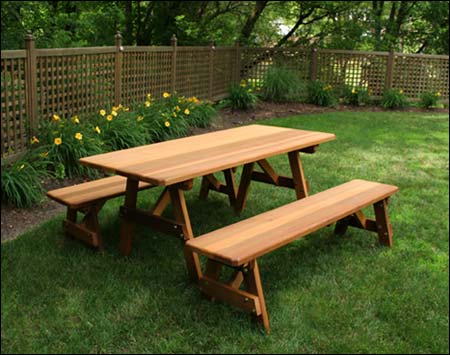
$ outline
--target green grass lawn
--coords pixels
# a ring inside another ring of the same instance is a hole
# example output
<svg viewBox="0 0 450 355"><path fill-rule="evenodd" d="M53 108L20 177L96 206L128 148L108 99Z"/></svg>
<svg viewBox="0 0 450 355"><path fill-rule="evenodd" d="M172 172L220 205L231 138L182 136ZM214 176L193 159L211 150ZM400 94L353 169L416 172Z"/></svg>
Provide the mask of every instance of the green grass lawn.
<svg viewBox="0 0 450 355"><path fill-rule="evenodd" d="M448 215L449 199L448 116L444 114L340 112L316 115L297 116L260 123L335 133L337 140L321 145L316 154L301 156L312 194L355 178L360 178L398 185L401 190L390 200L389 209L394 232L394 246L392 250L378 245L376 233L350 228L344 237L333 236L333 227L326 228L261 258L259 262L272 331L269 337L250 321L250 316L226 305L202 299L196 286L188 283L181 242L177 239L138 226L131 258L119 256L117 209L122 202L121 198L109 202L100 215L106 249L99 253L63 236L61 225L63 214L16 239L2 245L1 343L3 352L95 353L99 352L210 353L449 353L449 309L449 232ZM208 201L198 201L199 181L195 181L194 189L186 194L194 232L196 236L295 200L295 191L258 183L252 184L246 209L240 217L235 216L225 195L211 192ZM289 174L287 155L269 159L280 172ZM144 208L156 200L159 189L142 192L140 203Z"/></svg>

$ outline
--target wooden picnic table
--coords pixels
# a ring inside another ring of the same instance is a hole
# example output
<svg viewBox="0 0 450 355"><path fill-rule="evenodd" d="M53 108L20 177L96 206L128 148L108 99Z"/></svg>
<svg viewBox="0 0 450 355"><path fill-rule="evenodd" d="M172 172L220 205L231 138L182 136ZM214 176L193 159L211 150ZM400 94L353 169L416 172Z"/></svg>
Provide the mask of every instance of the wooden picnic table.
<svg viewBox="0 0 450 355"><path fill-rule="evenodd" d="M303 171L299 152L314 153L319 144L336 139L334 134L262 125L250 125L240 127L112 152L81 158L79 163L127 177L125 201L120 210L122 220L120 232L120 249L123 255L130 255L135 223L143 224L167 233L175 233L186 241L194 237L184 196L184 191L192 189L194 177L203 177L200 198L206 198L210 190L227 194L231 204L238 213L244 208L251 180L295 189L297 200L308 196L308 188ZM139 181L165 187L153 208L149 212L136 208ZM276 155L288 153L292 177L279 176L266 159ZM189 273L192 279L198 279L201 274L198 256L192 252L184 252ZM171 201L175 219L163 218L162 213ZM234 174L235 168L244 165L239 187L235 183ZM225 184L221 183L213 174L223 172L225 176ZM255 163L259 165L261 171L254 170Z"/></svg>

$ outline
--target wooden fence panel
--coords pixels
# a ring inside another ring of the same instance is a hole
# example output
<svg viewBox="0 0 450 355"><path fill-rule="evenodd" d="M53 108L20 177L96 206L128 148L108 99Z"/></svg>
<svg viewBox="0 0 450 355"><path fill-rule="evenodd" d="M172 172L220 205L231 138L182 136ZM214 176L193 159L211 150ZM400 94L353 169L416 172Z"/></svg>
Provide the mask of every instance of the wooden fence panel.
<svg viewBox="0 0 450 355"><path fill-rule="evenodd" d="M128 106L145 101L147 94L151 93L154 98L160 98L163 92L167 92L171 91L172 47L161 47L153 49L150 47L125 47L123 54L122 81L122 98L123 104Z"/></svg>
<svg viewBox="0 0 450 355"><path fill-rule="evenodd" d="M210 79L209 75L210 67L210 55L214 56L210 47L203 47L196 49L192 49L189 47L178 47L176 71L176 76L175 89L179 95L187 97L195 96L201 99L209 98L209 85Z"/></svg>
<svg viewBox="0 0 450 355"><path fill-rule="evenodd" d="M449 94L449 62L448 57L415 55L410 55L395 53L395 68L393 72L393 88L403 90L407 97L418 99L425 92L440 92L443 98L448 98Z"/></svg>
<svg viewBox="0 0 450 355"><path fill-rule="evenodd" d="M218 47L214 51L213 73L212 80L212 97L209 98L215 100L221 99L227 96L230 85L235 81L236 63L236 48L233 47L229 48L226 47L222 48Z"/></svg>
<svg viewBox="0 0 450 355"><path fill-rule="evenodd" d="M385 84L387 69L387 63L388 53L380 53L376 54L368 52L341 51L323 50L318 50L317 59L317 79L338 88L346 86L366 89L371 96L381 96L385 88Z"/></svg>
<svg viewBox="0 0 450 355"><path fill-rule="evenodd" d="M2 56L1 71L1 149L2 157L17 155L26 150L28 142L28 129L26 121L26 107L27 103L26 90L26 65L25 50L11 51L10 55Z"/></svg>
<svg viewBox="0 0 450 355"><path fill-rule="evenodd" d="M37 96L38 118L43 119L49 119L55 114L67 117L78 115L90 116L106 105L111 106L114 99L114 52L93 54L84 52L81 48L78 53L62 55L48 50L36 50L37 56L36 61L37 69L36 73L37 79Z"/></svg>

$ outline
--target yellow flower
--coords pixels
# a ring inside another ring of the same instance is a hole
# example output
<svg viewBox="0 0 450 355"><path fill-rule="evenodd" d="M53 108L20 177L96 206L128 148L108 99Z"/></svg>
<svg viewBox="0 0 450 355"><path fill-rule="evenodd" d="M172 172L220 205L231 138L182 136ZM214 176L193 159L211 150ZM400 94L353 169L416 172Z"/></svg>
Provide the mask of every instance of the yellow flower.
<svg viewBox="0 0 450 355"><path fill-rule="evenodd" d="M25 167L25 164L22 164L19 168L18 170L20 171L21 170Z"/></svg>
<svg viewBox="0 0 450 355"><path fill-rule="evenodd" d="M164 123L166 127L170 127L170 125L171 125L169 121L165 121L165 123Z"/></svg>
<svg viewBox="0 0 450 355"><path fill-rule="evenodd" d="M60 121L60 117L58 115L54 114L53 116L53 120L56 121Z"/></svg>
<svg viewBox="0 0 450 355"><path fill-rule="evenodd" d="M112 110L111 115L113 115L115 118L118 114L116 110Z"/></svg>
<svg viewBox="0 0 450 355"><path fill-rule="evenodd" d="M79 140L82 140L83 136L80 132L79 132L75 134L75 138Z"/></svg>
<svg viewBox="0 0 450 355"><path fill-rule="evenodd" d="M170 93L166 92L164 92L163 95L164 98L169 98L170 97Z"/></svg>
<svg viewBox="0 0 450 355"><path fill-rule="evenodd" d="M150 101L146 101L145 104L146 107L150 107L151 103Z"/></svg>
<svg viewBox="0 0 450 355"><path fill-rule="evenodd" d="M403 94L404 92L401 88L399 91L400 94Z"/></svg>
<svg viewBox="0 0 450 355"><path fill-rule="evenodd" d="M99 113L100 113L101 116L105 116L106 115L106 111L103 109L101 109Z"/></svg>
<svg viewBox="0 0 450 355"><path fill-rule="evenodd" d="M181 108L178 106L176 106L175 109L177 112L181 111Z"/></svg>
<svg viewBox="0 0 450 355"><path fill-rule="evenodd" d="M109 121L112 121L113 117L112 115L109 115L105 118Z"/></svg>
<svg viewBox="0 0 450 355"><path fill-rule="evenodd" d="M74 116L72 119L75 124L79 124L80 122L78 116Z"/></svg>
<svg viewBox="0 0 450 355"><path fill-rule="evenodd" d="M115 106L113 106L112 109L113 111L117 111L119 108Z"/></svg>
<svg viewBox="0 0 450 355"><path fill-rule="evenodd" d="M172 112L174 113L172 114L174 118L178 116L177 115L176 112Z"/></svg>
<svg viewBox="0 0 450 355"><path fill-rule="evenodd" d="M441 93L439 90L437 93L436 91L436 96L439 97L441 97Z"/></svg>
<svg viewBox="0 0 450 355"><path fill-rule="evenodd" d="M125 107L124 110L124 111L128 112L129 111L129 107Z"/></svg>
<svg viewBox="0 0 450 355"><path fill-rule="evenodd" d="M187 107L184 111L185 116L186 115L189 115L190 113L190 111Z"/></svg>
<svg viewBox="0 0 450 355"><path fill-rule="evenodd" d="M39 143L39 139L37 137L33 136L31 140L31 144Z"/></svg>
<svg viewBox="0 0 450 355"><path fill-rule="evenodd" d="M97 125L94 130L95 130L95 133L96 131L99 135L101 132L101 131L99 127Z"/></svg>
<svg viewBox="0 0 450 355"><path fill-rule="evenodd" d="M56 145L58 145L62 144L62 139L58 137L59 138L55 138L54 140L54 144Z"/></svg>
<svg viewBox="0 0 450 355"><path fill-rule="evenodd" d="M139 122L143 120L145 118L142 116L138 116L136 120Z"/></svg>
<svg viewBox="0 0 450 355"><path fill-rule="evenodd" d="M39 156L43 157L47 157L48 156L48 152L43 152L39 154L41 155Z"/></svg>
<svg viewBox="0 0 450 355"><path fill-rule="evenodd" d="M356 94L357 93L356 89L352 89L352 94Z"/></svg>

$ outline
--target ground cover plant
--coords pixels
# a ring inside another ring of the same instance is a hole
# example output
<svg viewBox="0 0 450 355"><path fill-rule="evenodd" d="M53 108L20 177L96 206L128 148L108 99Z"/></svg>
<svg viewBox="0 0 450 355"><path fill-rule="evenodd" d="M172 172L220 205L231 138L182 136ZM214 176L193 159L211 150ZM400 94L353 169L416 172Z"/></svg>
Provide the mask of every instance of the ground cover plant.
<svg viewBox="0 0 450 355"><path fill-rule="evenodd" d="M21 352L68 352L242 353L448 353L448 318L449 308L448 285L448 195L448 114L372 112L335 112L326 114L296 116L259 123L335 133L337 140L321 145L315 154L301 156L312 194L355 178L361 178L398 185L400 190L389 203L390 218L394 229L394 249L379 247L376 234L352 228L342 237L333 236L331 226L264 257L259 262L272 328L271 336L267 336L251 323L249 316L226 305L203 300L196 286L188 283L180 240L143 227L137 228L132 255L128 258L120 257L118 250L118 208L123 202L122 197L108 202L100 216L106 250L95 252L76 242L64 238L61 226L63 215L53 219L13 241L2 244L2 351L6 353ZM198 201L199 183L196 179L193 191L186 193L194 234L198 235L295 200L294 191L252 182L246 209L239 218L229 207L226 196L211 192L208 201ZM144 191L138 203L147 208L156 199L160 189ZM283 174L289 174L287 156L270 158L272 165Z"/></svg>

